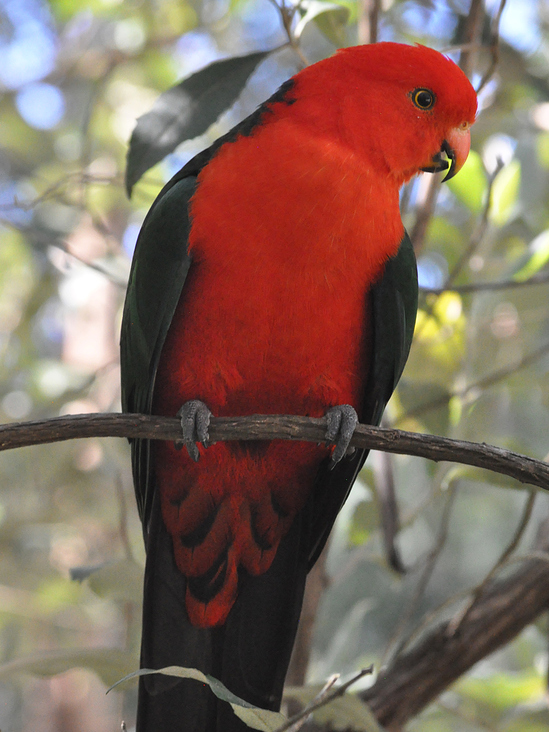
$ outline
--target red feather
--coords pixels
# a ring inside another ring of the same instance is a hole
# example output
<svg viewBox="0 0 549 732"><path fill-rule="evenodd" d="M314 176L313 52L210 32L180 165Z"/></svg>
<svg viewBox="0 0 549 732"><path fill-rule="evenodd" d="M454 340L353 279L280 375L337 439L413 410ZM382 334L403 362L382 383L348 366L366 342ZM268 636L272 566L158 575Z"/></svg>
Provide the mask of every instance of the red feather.
<svg viewBox="0 0 549 732"><path fill-rule="evenodd" d="M187 399L202 399L216 416L282 413L322 416L330 406L347 403L359 410L368 370L370 325L366 306L368 289L378 278L387 259L395 254L404 233L399 211L399 186L439 150L442 127L453 127L474 116L474 92L458 67L427 48L410 49L404 66L399 45L382 43L374 48L349 49L298 74L288 102L277 103L252 134L225 145L201 172L191 208L192 227L189 245L193 266L163 350L157 380L155 412L173 415ZM226 573L215 599L202 603L187 589L187 607L192 624L206 627L224 622L236 597L239 566L256 575L268 569L280 540L309 495L319 463L327 455L327 449L310 445L273 442L258 456L226 444L210 447L195 465L185 453L164 442L155 447L164 521L173 539L177 566L188 578L203 575L227 551L219 572ZM436 118L430 126L402 91L423 85L440 89ZM185 544L185 537L203 527L210 528L200 545ZM272 496L284 513L280 515L272 508Z"/></svg>

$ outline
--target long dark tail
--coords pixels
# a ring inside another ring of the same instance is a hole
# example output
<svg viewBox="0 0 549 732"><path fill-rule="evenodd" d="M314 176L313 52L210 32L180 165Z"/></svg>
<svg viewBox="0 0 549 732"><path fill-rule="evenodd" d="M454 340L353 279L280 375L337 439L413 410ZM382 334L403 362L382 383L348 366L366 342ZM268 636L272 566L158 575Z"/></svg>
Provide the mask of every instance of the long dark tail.
<svg viewBox="0 0 549 732"><path fill-rule="evenodd" d="M265 574L254 578L243 571L240 578L238 598L223 627L202 629L190 625L185 608L185 579L175 565L171 539L166 530L160 514L159 501L155 498L147 543L147 561L145 574L141 663L142 668L156 669L172 665L196 668L217 678L234 694L257 706L274 710L279 710L284 682L299 619L307 569L307 557L302 548L309 542L303 541L301 519L297 518L282 542L271 567ZM137 732L246 732L250 729L236 717L228 704L217 700L209 688L196 681L154 674L140 678Z"/></svg>

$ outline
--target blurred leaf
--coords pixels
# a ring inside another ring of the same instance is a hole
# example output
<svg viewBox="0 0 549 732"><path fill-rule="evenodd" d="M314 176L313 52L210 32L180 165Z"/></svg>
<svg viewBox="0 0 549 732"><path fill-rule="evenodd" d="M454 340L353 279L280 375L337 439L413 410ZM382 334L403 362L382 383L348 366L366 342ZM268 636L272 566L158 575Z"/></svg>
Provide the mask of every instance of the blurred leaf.
<svg viewBox="0 0 549 732"><path fill-rule="evenodd" d="M302 3L299 8L303 14L296 26L294 32L294 38L299 39L305 28L313 20L319 29L334 45L339 46L343 45L345 41L345 29L349 20L351 12L347 6L321 0L311 0L311 2Z"/></svg>
<svg viewBox="0 0 549 732"><path fill-rule="evenodd" d="M313 719L318 725L325 726L334 731L352 730L354 732L381 732L382 730L368 706L355 694L346 693L341 697L336 698L327 704L312 712ZM315 701L323 687L319 686L307 686L305 687L289 687L284 689L284 699L297 699L304 707Z"/></svg>
<svg viewBox="0 0 549 732"><path fill-rule="evenodd" d="M67 579L63 577L54 577L43 582L38 590L36 599L39 607L43 608L45 612L55 612L68 606L73 605L82 598L81 588L75 585Z"/></svg>
<svg viewBox="0 0 549 732"><path fill-rule="evenodd" d="M463 403L461 397L457 396L453 396L449 398L448 406L448 410L449 420L450 424L455 426L460 423L463 412Z"/></svg>
<svg viewBox="0 0 549 732"><path fill-rule="evenodd" d="M474 213L477 214L481 212L483 207L487 188L487 176L481 156L475 151L471 150L467 160L459 174L446 183L450 189L458 199L462 203Z"/></svg>
<svg viewBox="0 0 549 732"><path fill-rule="evenodd" d="M125 602L129 601L137 604L141 602L143 579L143 570L135 561L128 559L125 559L105 564L98 567L84 567L71 570L71 576L78 581L88 577L90 587L99 597Z"/></svg>
<svg viewBox="0 0 549 732"><path fill-rule="evenodd" d="M492 222L498 226L502 226L509 221L513 215L518 199L521 177L521 166L518 160L514 159L499 172L494 181L492 189L492 196L490 212L490 218Z"/></svg>
<svg viewBox="0 0 549 732"><path fill-rule="evenodd" d="M542 132L537 135L536 140L536 145L539 164L546 168L549 168L549 132Z"/></svg>
<svg viewBox="0 0 549 732"><path fill-rule="evenodd" d="M155 7L155 24L160 32L168 37L177 36L182 35L196 26L199 22L196 9L190 5L180 0L164 0Z"/></svg>
<svg viewBox="0 0 549 732"><path fill-rule="evenodd" d="M501 712L514 707L520 703L530 702L543 697L545 691L543 678L533 670L514 674L507 674L499 673L487 678L463 678L453 688L463 696L482 703L496 711Z"/></svg>
<svg viewBox="0 0 549 732"><path fill-rule="evenodd" d="M349 529L349 543L355 546L359 546L365 543L369 539L371 532L376 530L379 526L379 513L376 501L361 501L355 508Z"/></svg>
<svg viewBox="0 0 549 732"><path fill-rule="evenodd" d="M192 679L209 686L216 697L230 704L235 714L251 728L265 732L273 732L288 720L283 714L259 708L240 698L231 692L217 679L196 669L176 666L169 666L158 670L142 669L131 673L116 682L109 690L128 680L141 676L159 673L164 675Z"/></svg>
<svg viewBox="0 0 549 732"><path fill-rule="evenodd" d="M204 68L162 94L155 103L151 111L139 118L130 140L128 152L126 174L126 189L130 196L134 185L146 171L170 153L182 142L202 134L235 102L255 68L270 54L266 51L217 61Z"/></svg>
<svg viewBox="0 0 549 732"><path fill-rule="evenodd" d="M108 648L99 649L70 649L36 654L32 656L15 660L0 666L0 678L9 679L15 674L23 673L45 677L49 677L59 674L76 667L88 668L96 673L107 685L111 685L131 668L135 668L138 662L137 657L123 650Z"/></svg>
<svg viewBox="0 0 549 732"><path fill-rule="evenodd" d="M428 241L433 242L436 246L436 250L442 250L446 259L450 259L449 255L454 254L454 259L458 258L462 252L463 242L463 232L460 227L448 220L447 216L441 215L433 215L429 222L427 235Z"/></svg>
<svg viewBox="0 0 549 732"><path fill-rule="evenodd" d="M413 344L406 368L406 376L420 382L430 382L446 387L449 380L461 366L464 349L464 336L466 321L463 314L461 297L457 293L445 292L434 301L431 310L419 308L417 317Z"/></svg>
<svg viewBox="0 0 549 732"><path fill-rule="evenodd" d="M528 246L527 253L525 261L512 278L518 281L523 281L528 279L539 272L545 266L549 260L549 229L539 234Z"/></svg>
<svg viewBox="0 0 549 732"><path fill-rule="evenodd" d="M275 732L286 720L284 716L280 713L275 712L255 707L253 709L244 707L236 704L231 704L232 708L236 715L252 729L260 730L260 732Z"/></svg>

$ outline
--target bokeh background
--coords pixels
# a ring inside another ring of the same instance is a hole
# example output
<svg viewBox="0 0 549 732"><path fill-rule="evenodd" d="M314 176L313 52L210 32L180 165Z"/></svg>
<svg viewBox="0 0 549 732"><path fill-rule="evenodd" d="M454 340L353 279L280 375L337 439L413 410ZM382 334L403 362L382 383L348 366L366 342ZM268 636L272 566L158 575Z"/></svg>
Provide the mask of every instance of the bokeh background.
<svg viewBox="0 0 549 732"><path fill-rule="evenodd" d="M418 255L422 292L416 338L402 383L387 412L388 425L501 445L541 459L549 452L549 6L547 0L508 0L498 21L501 3L460 0L304 1L289 28L294 44L272 54L258 67L236 103L201 137L185 143L141 179L128 201L124 188L125 159L135 119L150 110L159 94L214 60L283 46L289 40L277 5L263 0L0 0L0 422L21 421L73 413L119 411L118 335L125 284L139 227L160 186L188 159L257 106L303 64L332 54L336 47L372 39L420 42L448 52L482 89L470 160L461 175L440 189L428 175L417 179L403 192L402 209ZM135 726L135 686L105 694L108 686L138 667L143 547L133 496L127 443L116 439L91 439L4 452L0 457L0 729L4 732L99 732ZM416 458L372 456L339 520L332 540L314 629L307 678L318 683L334 672L347 673L381 658L426 619L446 617L494 565L514 536L529 500L531 511L516 552L527 552L541 522L548 517L548 500L509 479L453 465L436 466ZM549 729L547 706L547 621L542 617L505 648L486 658L407 727L417 732L475 731L536 732ZM380 526L380 486L394 483L401 518L390 565Z"/></svg>

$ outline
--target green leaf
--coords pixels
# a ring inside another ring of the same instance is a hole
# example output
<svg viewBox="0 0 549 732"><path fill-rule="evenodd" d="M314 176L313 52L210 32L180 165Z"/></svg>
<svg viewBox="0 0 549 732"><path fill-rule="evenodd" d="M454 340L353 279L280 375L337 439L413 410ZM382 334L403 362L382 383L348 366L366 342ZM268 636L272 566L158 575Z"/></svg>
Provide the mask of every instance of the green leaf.
<svg viewBox="0 0 549 732"><path fill-rule="evenodd" d="M371 500L367 501L365 500L358 503L353 513L349 530L349 542L355 546L359 546L367 542L372 532L379 528L380 520L378 507L375 501Z"/></svg>
<svg viewBox="0 0 549 732"><path fill-rule="evenodd" d="M315 722L320 726L326 726L335 732L346 730L351 730L355 732L383 732L370 709L356 694L344 694L312 712ZM307 686L305 687L291 687L284 690L284 697L294 699L300 702L304 707L312 703L318 696L323 687L319 686Z"/></svg>
<svg viewBox="0 0 549 732"><path fill-rule="evenodd" d="M468 209L477 214L481 212L484 204L484 200L487 188L487 179L485 169L480 155L472 149L467 160L459 174L450 180L447 185L459 201L465 205Z"/></svg>
<svg viewBox="0 0 549 732"><path fill-rule="evenodd" d="M127 159L126 176L126 189L130 197L134 185L146 171L170 153L182 142L202 134L235 102L254 70L271 52L264 51L214 62L160 95L150 112L139 118L130 140Z"/></svg>
<svg viewBox="0 0 549 732"><path fill-rule="evenodd" d="M129 674L115 683L109 690L128 680L136 677L158 673L169 676L192 679L209 686L216 697L230 704L235 714L251 728L263 732L274 732L287 721L283 714L259 708L238 697L228 690L219 680L196 669L176 666L169 666L158 670L142 669Z"/></svg>
<svg viewBox="0 0 549 732"><path fill-rule="evenodd" d="M234 712L248 727L263 732L274 732L286 722L286 718L280 713L275 712L255 707L253 708L245 708L239 705L231 704Z"/></svg>
<svg viewBox="0 0 549 732"><path fill-rule="evenodd" d="M514 275L513 279L519 281L524 281L536 274L546 265L549 260L549 229L543 232L533 239L528 248L527 260Z"/></svg>
<svg viewBox="0 0 549 732"><path fill-rule="evenodd" d="M544 697L544 682L543 677L534 671L525 671L520 673L510 674L499 673L487 678L465 677L458 682L455 688L462 696L484 704L500 712L511 709L522 703L530 703Z"/></svg>
<svg viewBox="0 0 549 732"><path fill-rule="evenodd" d="M345 29L348 23L350 16L350 9L344 5L318 0L313 0L310 2L301 4L300 10L303 14L296 26L294 33L294 38L299 39L305 27L313 20L321 32L335 45L339 47L345 43Z"/></svg>
<svg viewBox="0 0 549 732"><path fill-rule="evenodd" d="M87 668L95 672L107 685L112 684L131 668L135 668L137 661L135 655L118 649L106 648L98 649L64 649L59 651L40 653L24 658L19 659L0 665L0 679L11 679L13 675L22 673L45 677L50 677L77 667Z"/></svg>
<svg viewBox="0 0 549 732"><path fill-rule="evenodd" d="M92 569L89 575L89 586L100 597L126 602L140 603L142 595L143 575L143 570L135 561L128 559L124 559L114 562L108 563L96 569Z"/></svg>
<svg viewBox="0 0 549 732"><path fill-rule="evenodd" d="M502 169L495 179L492 188L492 197L490 211L490 218L492 222L498 226L502 226L508 222L514 214L519 195L521 176L521 166L518 160L514 159Z"/></svg>

